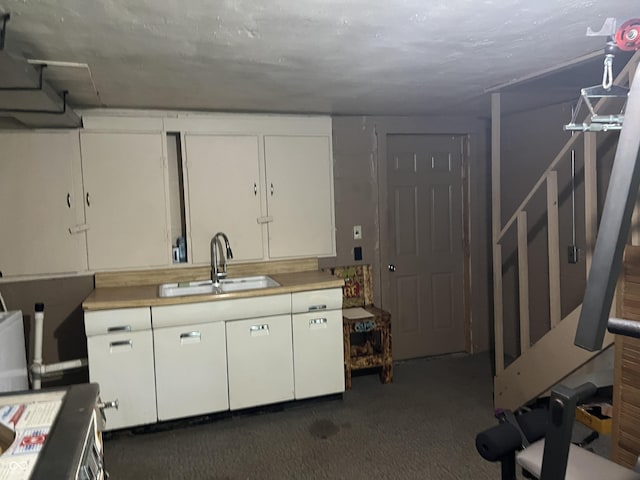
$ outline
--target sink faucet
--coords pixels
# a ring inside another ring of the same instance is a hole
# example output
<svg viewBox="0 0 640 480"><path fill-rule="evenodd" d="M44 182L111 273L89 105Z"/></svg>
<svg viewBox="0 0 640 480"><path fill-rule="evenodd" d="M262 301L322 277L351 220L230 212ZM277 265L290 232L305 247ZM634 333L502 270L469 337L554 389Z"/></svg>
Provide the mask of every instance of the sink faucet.
<svg viewBox="0 0 640 480"><path fill-rule="evenodd" d="M232 251L230 245L229 240L226 234L222 232L218 232L213 237L211 241L211 276L212 282L216 285L220 284L220 279L224 279L227 274L227 259L232 259L233 257ZM221 256L223 260L222 271L219 271L218 258L218 253L219 237L222 237L225 243L226 251L226 258L224 254Z"/></svg>

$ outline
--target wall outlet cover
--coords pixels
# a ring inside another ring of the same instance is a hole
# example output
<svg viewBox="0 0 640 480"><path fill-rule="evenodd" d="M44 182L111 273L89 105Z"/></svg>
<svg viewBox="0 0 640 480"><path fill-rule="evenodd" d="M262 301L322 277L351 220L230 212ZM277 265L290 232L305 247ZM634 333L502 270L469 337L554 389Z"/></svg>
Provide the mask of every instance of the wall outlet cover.
<svg viewBox="0 0 640 480"><path fill-rule="evenodd" d="M354 240L357 240L362 239L362 227L359 225L354 225L353 228L353 236Z"/></svg>

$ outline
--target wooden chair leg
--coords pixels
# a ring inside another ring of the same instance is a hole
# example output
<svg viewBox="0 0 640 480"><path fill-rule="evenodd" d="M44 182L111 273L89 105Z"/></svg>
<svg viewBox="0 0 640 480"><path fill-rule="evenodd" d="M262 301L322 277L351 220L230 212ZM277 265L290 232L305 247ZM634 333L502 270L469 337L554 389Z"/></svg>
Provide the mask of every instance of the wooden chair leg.
<svg viewBox="0 0 640 480"><path fill-rule="evenodd" d="M351 375L352 370L351 365L351 356L350 352L351 348L350 335L350 330L348 326L343 324L343 344L345 383L345 390L349 390L352 388Z"/></svg>

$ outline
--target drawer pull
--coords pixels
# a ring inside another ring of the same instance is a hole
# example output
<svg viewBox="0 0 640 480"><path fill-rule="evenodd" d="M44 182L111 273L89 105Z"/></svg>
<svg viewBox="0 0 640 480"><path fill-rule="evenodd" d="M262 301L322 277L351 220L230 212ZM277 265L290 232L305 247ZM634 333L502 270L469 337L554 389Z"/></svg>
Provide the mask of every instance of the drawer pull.
<svg viewBox="0 0 640 480"><path fill-rule="evenodd" d="M180 338L182 339L189 338L201 338L201 333L198 331L191 331L193 332L188 332L180 334Z"/></svg>
<svg viewBox="0 0 640 480"><path fill-rule="evenodd" d="M180 343L184 345L187 344L200 343L201 339L201 335L200 331L190 331L192 332L187 332L180 334Z"/></svg>
<svg viewBox="0 0 640 480"><path fill-rule="evenodd" d="M120 341L110 342L110 348L113 352L114 349L126 349L131 350L133 346L133 344L131 340L126 340L124 341Z"/></svg>
<svg viewBox="0 0 640 480"><path fill-rule="evenodd" d="M327 324L327 318L314 318L316 319L311 319L309 322L310 325L323 325Z"/></svg>
<svg viewBox="0 0 640 480"><path fill-rule="evenodd" d="M269 335L269 325L267 324L262 324L260 325L254 325L250 327L250 332L251 336L258 336Z"/></svg>
<svg viewBox="0 0 640 480"><path fill-rule="evenodd" d="M318 305L313 305L308 307L308 311L313 311L324 310L327 308L326 304L322 304Z"/></svg>
<svg viewBox="0 0 640 480"><path fill-rule="evenodd" d="M131 330L130 324L125 326L122 326L108 327L107 331L108 333L121 332L130 332Z"/></svg>
<svg viewBox="0 0 640 480"><path fill-rule="evenodd" d="M328 328L328 323L327 318L317 318L309 320L309 330L313 330L326 329Z"/></svg>

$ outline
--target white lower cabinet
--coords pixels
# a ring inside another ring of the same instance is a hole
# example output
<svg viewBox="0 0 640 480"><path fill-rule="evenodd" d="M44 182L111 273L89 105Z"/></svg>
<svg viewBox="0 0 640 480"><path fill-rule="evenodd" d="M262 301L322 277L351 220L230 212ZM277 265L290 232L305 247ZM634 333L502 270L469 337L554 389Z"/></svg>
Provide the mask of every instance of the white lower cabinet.
<svg viewBox="0 0 640 480"><path fill-rule="evenodd" d="M295 374L295 399L300 399L343 392L345 388L344 379L344 360L342 334L342 310L333 310L331 311L293 314L292 318Z"/></svg>
<svg viewBox="0 0 640 480"><path fill-rule="evenodd" d="M292 323L295 376L295 399L300 399L343 392L345 391L342 314L342 290L340 288L296 293L292 293Z"/></svg>
<svg viewBox="0 0 640 480"><path fill-rule="evenodd" d="M227 372L225 330L224 322L210 323L153 329L155 352L157 409L159 421L228 410Z"/></svg>
<svg viewBox="0 0 640 480"><path fill-rule="evenodd" d="M85 312L90 380L99 383L102 401L119 400L119 409L105 409L107 431L167 420L228 410L234 410L336 393L344 391L341 290L333 289L208 302Z"/></svg>
<svg viewBox="0 0 640 480"><path fill-rule="evenodd" d="M229 389L229 403L232 410L286 401L294 399L294 389L291 314L226 322Z"/></svg>
<svg viewBox="0 0 640 480"><path fill-rule="evenodd" d="M85 328L87 335L88 356L90 381L98 383L100 388L100 396L103 401L118 401L119 409L105 409L106 430L110 430L153 423L157 422L156 407L156 397L153 346L150 318L150 308L139 308L85 312Z"/></svg>

